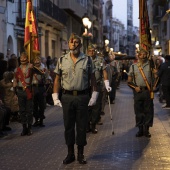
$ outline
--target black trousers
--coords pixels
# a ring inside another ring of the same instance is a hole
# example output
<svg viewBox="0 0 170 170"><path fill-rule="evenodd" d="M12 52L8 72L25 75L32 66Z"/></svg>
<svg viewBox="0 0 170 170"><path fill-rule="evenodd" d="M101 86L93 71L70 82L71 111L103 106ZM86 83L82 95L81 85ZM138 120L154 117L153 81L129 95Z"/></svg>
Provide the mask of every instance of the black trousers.
<svg viewBox="0 0 170 170"><path fill-rule="evenodd" d="M32 99L27 100L29 99L27 99L27 95L25 91L21 90L18 90L17 93L19 106L19 110L21 118L21 123L24 124L31 124L33 123L33 119L32 106Z"/></svg>
<svg viewBox="0 0 170 170"><path fill-rule="evenodd" d="M143 125L150 126L150 128L153 124L154 110L153 103L153 99L150 99L150 92L147 90L143 90L143 91L138 93L134 91L134 108L136 120L136 126L138 127Z"/></svg>
<svg viewBox="0 0 170 170"><path fill-rule="evenodd" d="M36 119L40 118L41 119L45 119L44 113L45 109L45 98L44 94L45 92L45 88L43 87L33 87L34 96L33 99L33 115L35 118Z"/></svg>
<svg viewBox="0 0 170 170"><path fill-rule="evenodd" d="M165 98L167 106L170 106L170 86L168 86L162 85L162 88L163 94Z"/></svg>
<svg viewBox="0 0 170 170"><path fill-rule="evenodd" d="M92 125L96 125L100 119L101 118L102 104L102 98L103 94L102 90L102 86L98 85L97 88L97 90L99 93L96 103L94 106L89 106L88 109L88 123L92 122L91 123Z"/></svg>
<svg viewBox="0 0 170 170"><path fill-rule="evenodd" d="M88 115L88 107L89 97L88 93L86 96L86 94L75 96L67 94L62 94L61 102L62 102L63 113L65 132L65 137L66 145L74 145L75 143L78 145L84 146L87 144L86 137L86 131Z"/></svg>

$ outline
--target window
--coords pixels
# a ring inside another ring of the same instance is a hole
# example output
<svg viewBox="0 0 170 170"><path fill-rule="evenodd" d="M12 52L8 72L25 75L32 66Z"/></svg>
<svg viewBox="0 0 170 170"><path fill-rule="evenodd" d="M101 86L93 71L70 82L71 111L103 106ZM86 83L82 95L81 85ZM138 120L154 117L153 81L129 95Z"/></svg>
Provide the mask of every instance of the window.
<svg viewBox="0 0 170 170"><path fill-rule="evenodd" d="M7 0L10 2L14 3L14 0Z"/></svg>

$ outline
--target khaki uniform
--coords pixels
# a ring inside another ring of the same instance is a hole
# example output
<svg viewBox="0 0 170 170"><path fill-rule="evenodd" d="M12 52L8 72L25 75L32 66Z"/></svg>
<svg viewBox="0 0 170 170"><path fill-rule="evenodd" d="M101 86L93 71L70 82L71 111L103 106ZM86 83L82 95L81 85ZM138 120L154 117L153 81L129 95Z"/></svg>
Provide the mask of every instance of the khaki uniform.
<svg viewBox="0 0 170 170"><path fill-rule="evenodd" d="M16 76L18 71L17 70L16 68L15 70L15 77L17 84L17 92L19 107L19 111L21 118L21 123L24 124L32 124L33 120L32 107L32 98L28 99L27 98L27 94L21 82L17 76ZM30 66L31 65L27 64L26 70L24 74L24 80L27 86L30 90L32 90L31 87L31 71ZM21 65L18 67L22 68L22 65Z"/></svg>
<svg viewBox="0 0 170 170"><path fill-rule="evenodd" d="M146 86L145 82L138 68L137 63L131 65L128 75L132 77L133 79L133 84L134 82L137 86L141 87L141 92L137 93L134 89L133 91L134 95L134 107L136 118L136 126L139 127L144 125L147 126L151 127L153 124L154 109L153 106L153 99L150 98L150 93ZM143 71L147 79L149 84L150 84L151 80L151 78L149 62L148 62L141 66L143 69Z"/></svg>
<svg viewBox="0 0 170 170"><path fill-rule="evenodd" d="M32 83L34 96L33 101L33 115L35 118L35 120L41 119L45 119L44 113L45 109L45 85L46 79L48 76L48 71L44 68L42 67L44 66L40 66L39 70L43 73L39 74L41 73L36 74L36 73L33 74L33 78Z"/></svg>
<svg viewBox="0 0 170 170"><path fill-rule="evenodd" d="M62 94L61 101L63 110L63 114L65 130L65 139L67 146L76 144L84 147L87 143L86 138L86 128L88 115L89 89L89 73L95 72L94 71L94 67L90 58L88 61L88 57L82 53L80 53L76 63L74 64L70 56L70 53L69 53L59 58L58 62L54 71L56 74L61 75L61 80ZM75 124L76 126L76 131L77 133L75 135ZM62 57L62 63L60 63L61 59Z"/></svg>
<svg viewBox="0 0 170 170"><path fill-rule="evenodd" d="M100 57L96 56L94 60L92 60L95 67L95 76L97 84L97 91L99 92L99 96L98 97L95 105L94 106L90 106L88 110L89 116L88 125L89 125L91 121L92 131L95 127L95 126L100 119L101 117L100 118L102 106L102 94L103 96L102 92L104 84L103 79L103 70L106 69L106 66L102 57Z"/></svg>

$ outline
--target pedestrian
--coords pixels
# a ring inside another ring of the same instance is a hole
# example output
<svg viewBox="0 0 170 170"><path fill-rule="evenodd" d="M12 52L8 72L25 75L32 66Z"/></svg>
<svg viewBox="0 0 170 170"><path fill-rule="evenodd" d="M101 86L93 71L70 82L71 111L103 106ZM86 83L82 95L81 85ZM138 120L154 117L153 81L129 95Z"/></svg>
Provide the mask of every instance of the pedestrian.
<svg viewBox="0 0 170 170"><path fill-rule="evenodd" d="M151 74L151 70L149 61L147 57L148 53L147 51L142 48L139 50L138 62L131 65L130 68L128 75L128 86L132 88L133 89L134 99L134 106L136 125L139 129L139 130L136 135L136 137L140 137L143 136L147 137L151 137L151 135L149 131L149 128L153 126L154 110L153 99L151 96L150 86L149 86L153 80Z"/></svg>
<svg viewBox="0 0 170 170"><path fill-rule="evenodd" d="M99 92L99 96L98 97L95 105L94 106L90 106L88 110L89 117L87 129L87 132L91 132L90 131L94 134L95 134L99 131L96 128L96 124L102 125L103 124L101 120L102 101L102 92L104 85L108 93L109 92L112 90L112 89L109 84L110 84L109 82L107 73L106 68L107 66L104 61L103 57L100 57L96 55L96 51L94 45L90 44L88 47L88 56L90 56L92 60L95 67L95 76L97 84L97 91Z"/></svg>
<svg viewBox="0 0 170 170"><path fill-rule="evenodd" d="M165 97L166 103L163 105L162 106L163 109L170 109L170 55L166 55L165 58L165 62L161 64L159 71L158 70L157 75L159 78L162 86L163 96Z"/></svg>
<svg viewBox="0 0 170 170"><path fill-rule="evenodd" d="M32 81L32 71L33 65L28 62L28 55L26 52L22 52L20 58L21 65L15 69L14 74L15 72L14 84L12 85L16 88L17 96L18 96L19 110L21 121L23 128L21 135L22 136L28 135L28 136L32 135L32 129L31 129L33 121L32 106L33 97L32 96L32 85L31 87Z"/></svg>
<svg viewBox="0 0 170 170"><path fill-rule="evenodd" d="M5 59L4 61L4 53L0 53L0 80L4 79L3 78L4 71L5 72L6 72L8 67L8 63Z"/></svg>
<svg viewBox="0 0 170 170"><path fill-rule="evenodd" d="M10 72L8 71L3 74L3 78L0 82L0 88L1 98L4 104L4 106L9 108L9 109L11 120L12 122L12 120L19 121L19 112L18 114L19 109L18 100L17 95L16 95L14 90L13 85L14 72L12 71Z"/></svg>
<svg viewBox="0 0 170 170"><path fill-rule="evenodd" d="M65 139L68 150L67 157L63 160L63 164L69 164L75 160L74 147L75 142L78 147L78 155L77 159L80 164L87 164L86 160L84 157L84 147L87 143L86 138L86 131L88 115L88 106L91 106L95 104L98 94L95 90L96 90L96 83L94 73L94 67L92 62L90 58L81 52L79 51L82 46L80 37L74 33L72 33L69 39L68 44L70 51L59 59L55 69L56 76L54 82L53 92L52 96L53 98L54 104L63 108L63 113L65 132ZM89 85L91 81L91 86L93 91L89 102ZM60 100L59 97L60 83L62 90L62 95ZM76 127L76 134L75 131L75 125Z"/></svg>
<svg viewBox="0 0 170 170"><path fill-rule="evenodd" d="M48 70L41 65L41 58L39 57L37 57L33 59L34 69L35 70L33 75L32 86L34 95L33 100L33 115L35 119L35 121L33 125L35 127L39 126L40 127L44 127L43 121L45 118L44 112L45 112L45 94L46 90L45 87L46 83L46 79L48 76Z"/></svg>

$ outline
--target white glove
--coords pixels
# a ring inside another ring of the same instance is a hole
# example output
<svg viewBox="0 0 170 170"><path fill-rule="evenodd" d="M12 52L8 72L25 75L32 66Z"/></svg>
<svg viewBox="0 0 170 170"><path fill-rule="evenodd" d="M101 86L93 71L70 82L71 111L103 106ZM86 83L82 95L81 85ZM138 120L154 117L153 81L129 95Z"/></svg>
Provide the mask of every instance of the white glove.
<svg viewBox="0 0 170 170"><path fill-rule="evenodd" d="M96 104L96 101L98 97L99 93L95 91L93 91L91 98L89 102L88 106L92 106Z"/></svg>
<svg viewBox="0 0 170 170"><path fill-rule="evenodd" d="M112 90L112 89L109 84L109 80L106 80L104 81L107 92L113 91Z"/></svg>
<svg viewBox="0 0 170 170"><path fill-rule="evenodd" d="M57 93L52 93L52 97L53 99L54 105L61 107L62 107L61 101L60 101L58 97L60 95Z"/></svg>

